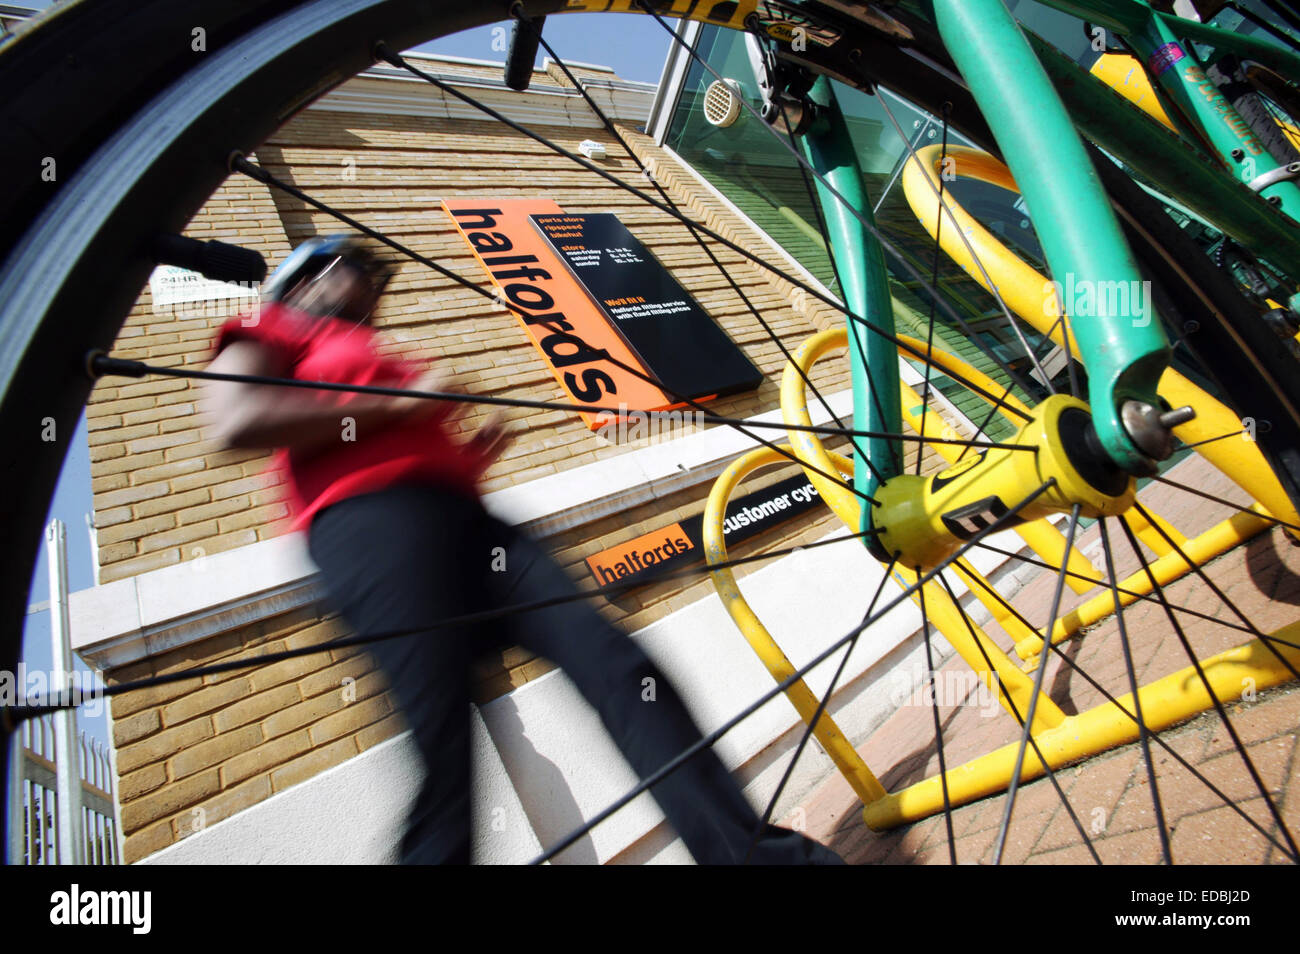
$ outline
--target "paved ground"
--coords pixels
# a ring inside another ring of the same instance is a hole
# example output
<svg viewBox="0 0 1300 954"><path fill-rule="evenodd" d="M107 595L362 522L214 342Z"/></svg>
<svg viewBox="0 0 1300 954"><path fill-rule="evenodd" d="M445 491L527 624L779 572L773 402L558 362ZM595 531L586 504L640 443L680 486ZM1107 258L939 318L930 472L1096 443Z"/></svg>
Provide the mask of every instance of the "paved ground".
<svg viewBox="0 0 1300 954"><path fill-rule="evenodd" d="M1218 715L1210 712L1160 734L1167 744L1223 792L1235 809L1154 742L1156 779L1175 863L1286 863L1283 852L1237 813L1239 808L1279 843L1285 839ZM1135 743L1056 771L1056 779L1102 863L1153 864L1162 859L1156 816L1140 745ZM799 805L809 833L856 863L950 863L948 826L942 814L904 828L878 834L863 825L860 801L837 774ZM1207 565L1206 575L1265 634L1300 617L1300 552L1276 529ZM1293 682L1228 706L1234 728L1294 837L1300 842L1300 784L1292 784L1300 767L1296 753L1300 719L1300 686ZM1092 863L1094 859L1050 779L1044 778L1021 786L1006 842L1003 863L1059 864ZM938 772L933 709L918 693L858 748L890 792ZM1019 726L1005 711L990 712L987 696L941 697L944 754L950 768L1019 738ZM1124 612L1140 684L1188 667L1189 659L1161 604L1141 601ZM1062 646L1079 667L1115 696L1129 691L1116 621L1108 618ZM991 863L1007 797L999 794L952 811L953 846L958 863ZM1150 485L1140 498L1190 537L1232 511L1167 486ZM1100 692L1058 659L1050 659L1045 679L1049 695L1067 714L1084 711L1105 700ZM1187 639L1200 658L1242 643L1251 636L1221 623L1178 614ZM1235 623L1238 619L1206 582L1191 574L1166 589L1168 601ZM1023 589L1013 602L1031 622L1040 626L1050 612L1054 578L1045 573ZM1174 476L1207 491L1242 500L1241 494L1198 459L1183 464ZM1111 524L1111 542L1120 554L1121 577L1140 568L1136 557ZM954 656L938 675L959 682L970 669ZM1012 641L993 623L985 631L1005 648ZM1095 526L1080 538L1085 553L1098 534ZM1066 608L1084 600L1067 590Z"/></svg>

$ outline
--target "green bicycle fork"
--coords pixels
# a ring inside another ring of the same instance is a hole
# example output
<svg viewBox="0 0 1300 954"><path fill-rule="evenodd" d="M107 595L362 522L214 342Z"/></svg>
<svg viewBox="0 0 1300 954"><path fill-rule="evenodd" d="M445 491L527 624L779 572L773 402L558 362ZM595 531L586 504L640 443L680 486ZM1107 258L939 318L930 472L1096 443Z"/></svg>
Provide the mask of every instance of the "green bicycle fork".
<svg viewBox="0 0 1300 954"><path fill-rule="evenodd" d="M807 94L817 107L817 120L799 141L806 160L825 180L816 185L846 308L892 335L895 329L884 254L881 245L845 202L875 227L859 163L849 131L829 81L820 76ZM898 354L895 342L850 320L847 328L852 377L855 423L856 428L898 434L901 424ZM884 438L869 438L863 446L876 472L859 462L854 471L854 488L868 497L874 495L880 478L889 479L901 470L902 453L894 443ZM870 509L864 506L862 530L869 528Z"/></svg>
<svg viewBox="0 0 1300 954"><path fill-rule="evenodd" d="M1132 441L1121 420L1121 409L1130 400L1161 408L1155 387L1169 360L1169 344L1153 313L1152 304L1099 179L1061 101L1028 42L1002 0L933 0L934 16L947 49L977 101L1026 202L1057 285L1092 293L1063 303L1088 370L1091 413L1100 444L1114 462L1129 473L1150 473L1154 462Z"/></svg>

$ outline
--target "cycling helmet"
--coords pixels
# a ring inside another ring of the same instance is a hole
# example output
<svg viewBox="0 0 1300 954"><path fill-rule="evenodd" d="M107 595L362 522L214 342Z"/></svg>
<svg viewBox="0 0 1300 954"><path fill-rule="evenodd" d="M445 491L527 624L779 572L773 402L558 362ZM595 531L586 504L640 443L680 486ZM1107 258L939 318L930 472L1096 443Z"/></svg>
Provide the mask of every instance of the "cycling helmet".
<svg viewBox="0 0 1300 954"><path fill-rule="evenodd" d="M262 289L263 301L281 302L295 292L332 269L346 267L361 276L369 286L367 293L355 296L352 301L336 303L322 312L356 321L364 321L383 291L394 270L391 264L377 256L373 249L357 236L348 234L312 237L297 247L269 276Z"/></svg>

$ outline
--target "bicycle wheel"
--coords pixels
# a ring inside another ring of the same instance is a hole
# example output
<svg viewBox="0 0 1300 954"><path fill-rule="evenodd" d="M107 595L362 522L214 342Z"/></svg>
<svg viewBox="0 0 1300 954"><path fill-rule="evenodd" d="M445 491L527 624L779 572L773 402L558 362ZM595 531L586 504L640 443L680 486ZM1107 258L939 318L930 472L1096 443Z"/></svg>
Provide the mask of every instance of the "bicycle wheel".
<svg viewBox="0 0 1300 954"><path fill-rule="evenodd" d="M0 372L7 384L0 410L0 433L5 439L4 489L21 517L13 524L27 565L32 565L39 526L67 446L65 437L49 443L34 440L33 414L54 420L59 435L69 434L92 385L83 361L92 348L109 349L151 267L150 242L160 232L179 232L228 174L231 152L250 152L295 111L372 63L377 41L398 49L500 18L501 11L472 4L411 3L394 0L318 0L300 4L195 4L178 13L166 3L119 5L76 3L59 7L0 51L0 82L16 92L0 109L0 117L23 138L3 159L19 171L50 155L71 175L43 196L20 190L1 200L5 261L0 274ZM160 25L188 39L196 22L204 22L210 51L199 62L155 41ZM83 67L55 93L45 92L34 64L48 62L56 50L62 61ZM95 103L94 111L69 110L55 140L36 119L61 104L76 101ZM26 578L6 577L0 604L13 620L21 616ZM6 630L0 654L12 669L19 647L16 625ZM861 43L848 24L841 24L858 49L878 42L879 32L860 26ZM528 5L532 16L562 11L561 0ZM912 96L932 96L933 87L919 80ZM119 12L110 42L101 26ZM824 71L839 72L839 62L815 64ZM979 129L978 111L971 110L968 128ZM724 25L737 26L729 8ZM108 72L121 82L104 82Z"/></svg>

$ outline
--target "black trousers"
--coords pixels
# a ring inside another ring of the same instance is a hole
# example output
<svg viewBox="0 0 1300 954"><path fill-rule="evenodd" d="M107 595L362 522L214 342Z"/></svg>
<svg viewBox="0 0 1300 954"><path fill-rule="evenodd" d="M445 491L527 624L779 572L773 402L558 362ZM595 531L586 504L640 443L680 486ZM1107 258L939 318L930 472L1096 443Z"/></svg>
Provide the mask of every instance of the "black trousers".
<svg viewBox="0 0 1300 954"><path fill-rule="evenodd" d="M441 627L366 646L385 671L410 726L425 767L425 780L410 813L402 845L404 863L468 863L470 859L470 669L475 656L499 647L520 645L559 664L594 709L633 770L643 779L701 738L700 733L670 683L633 640L605 621L585 599L469 626ZM476 498L430 485L405 485L351 498L317 513L309 529L309 551L321 571L328 600L358 635L421 629L436 621L497 607L532 602L576 592L575 584L534 540L489 515ZM740 863L759 819L717 756L708 748L649 789L675 830L699 863ZM841 863L831 851L796 833L768 825L749 859L755 863Z"/></svg>

